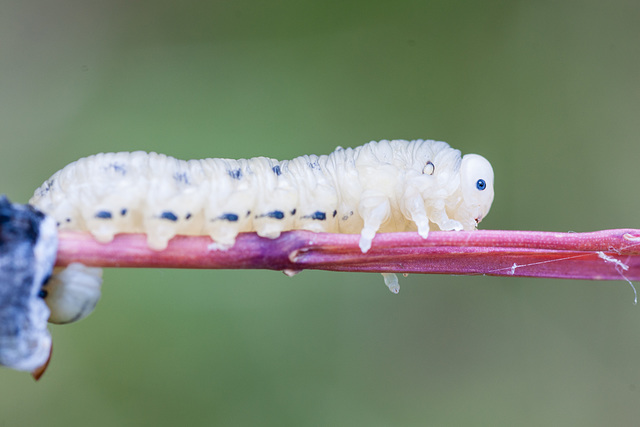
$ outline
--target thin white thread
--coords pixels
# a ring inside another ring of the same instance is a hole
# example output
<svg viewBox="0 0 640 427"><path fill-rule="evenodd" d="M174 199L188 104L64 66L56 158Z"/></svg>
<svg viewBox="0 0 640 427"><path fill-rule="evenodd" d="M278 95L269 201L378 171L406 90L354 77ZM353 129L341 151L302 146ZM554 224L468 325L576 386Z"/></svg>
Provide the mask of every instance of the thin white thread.
<svg viewBox="0 0 640 427"><path fill-rule="evenodd" d="M617 259L607 255L601 251L597 251L598 256L606 262L610 262L615 264L615 268L622 278L628 282L632 289L634 293L634 305L637 305L638 299L636 288L633 284L629 279L625 277L621 270L626 271L629 269L629 266Z"/></svg>
<svg viewBox="0 0 640 427"><path fill-rule="evenodd" d="M627 265L623 263L619 260L615 258L611 257L607 255L603 252L601 251L597 251L599 252L595 252L598 254L599 258L603 259L606 262L611 262L618 266L623 270L626 271L629 269L628 265Z"/></svg>
<svg viewBox="0 0 640 427"><path fill-rule="evenodd" d="M591 255L591 253L587 253L583 254L577 255L562 258L525 264L521 265L514 263L511 267L507 267L491 270L481 273L464 274L467 275L484 275L509 270L511 275L514 275L517 268L562 261L584 257ZM634 305L637 305L638 301L638 293L633 283L621 272L629 269L628 265L625 264L619 260L612 257L610 257L601 251L597 251L598 256L606 262L610 262L614 263L616 270L620 275L631 287L634 293ZM622 236L625 239L636 243L621 248L615 251L619 253L626 250L640 245L640 236L633 236L628 233Z"/></svg>
<svg viewBox="0 0 640 427"><path fill-rule="evenodd" d="M622 248L621 248L620 252L640 245L640 236L634 236L629 233L625 233L623 236L624 239L633 242L639 242L637 243L631 244ZM629 283L634 293L634 305L637 305L638 299L636 288L633 284L620 270L621 267L616 263L616 269L622 278ZM628 267L624 269L626 271L629 267L621 262L619 263L626 267ZM599 252L599 256L602 257Z"/></svg>
<svg viewBox="0 0 640 427"><path fill-rule="evenodd" d="M634 293L634 305L637 305L638 301L638 297L636 289L632 282L627 278L619 271L618 271L622 278L626 280L628 282L632 289Z"/></svg>
<svg viewBox="0 0 640 427"><path fill-rule="evenodd" d="M511 275L514 275L516 270L519 266L518 267L517 263L514 263L511 268Z"/></svg>
<svg viewBox="0 0 640 427"><path fill-rule="evenodd" d="M590 256L592 253L586 253L582 254L567 257L543 261L519 265L515 263L510 267L505 267L488 271L481 273L473 273L468 275L484 275L507 270L511 270L511 274L514 274L516 268L526 267L530 266L563 261L573 259ZM640 246L640 236L633 236L628 233L622 236L627 240L635 242L639 242L621 248L618 250L611 250L619 253L631 248L638 246ZM601 259L603 257L599 254L606 256L605 252L598 251L597 253ZM613 261L617 261L627 268L623 269L628 271L628 266L617 260L612 258ZM629 280L625 278L625 280Z"/></svg>
<svg viewBox="0 0 640 427"><path fill-rule="evenodd" d="M525 264L519 265L515 263L509 267L505 267L487 271L483 273L475 273L470 275L480 274L484 275L498 272L503 271L510 270L510 274L514 274L516 269L517 268L526 267L535 265L539 265L549 263L563 261L587 256L590 254L582 254L580 255L576 255L563 258L556 259Z"/></svg>

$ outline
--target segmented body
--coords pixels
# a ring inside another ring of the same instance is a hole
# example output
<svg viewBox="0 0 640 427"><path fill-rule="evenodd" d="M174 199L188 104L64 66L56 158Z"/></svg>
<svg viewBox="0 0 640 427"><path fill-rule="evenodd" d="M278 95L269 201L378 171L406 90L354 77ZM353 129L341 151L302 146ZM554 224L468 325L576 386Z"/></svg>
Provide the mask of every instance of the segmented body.
<svg viewBox="0 0 640 427"><path fill-rule="evenodd" d="M319 232L361 233L360 247L364 253L369 249L376 232L406 231L417 230L425 239L430 229L452 230L473 229L488 212L493 198L493 172L488 161L478 155L462 155L444 142L425 140L406 141L395 140L369 143L354 149L339 147L329 155L305 155L286 162L264 157L236 160L226 159L180 160L160 154L143 152L99 154L75 161L56 173L36 191L30 203L54 217L60 229L89 230L100 242L108 242L118 233L146 232L150 248L162 251L174 235L210 235L218 250L232 247L239 232L254 231L263 237L276 238L284 230L301 229Z"/></svg>

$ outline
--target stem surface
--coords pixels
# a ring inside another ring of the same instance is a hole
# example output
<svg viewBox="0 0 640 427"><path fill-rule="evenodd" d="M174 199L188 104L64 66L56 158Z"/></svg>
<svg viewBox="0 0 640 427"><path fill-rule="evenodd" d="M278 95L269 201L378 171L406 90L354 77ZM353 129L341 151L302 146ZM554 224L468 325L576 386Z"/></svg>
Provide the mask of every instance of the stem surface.
<svg viewBox="0 0 640 427"><path fill-rule="evenodd" d="M213 240L205 236L178 236L171 240L166 250L156 251L148 248L145 234L121 234L108 244L97 243L89 233L63 232L59 233L58 266L65 266L72 262L80 262L88 266L119 267L224 269L261 269L282 270L290 274L306 269L341 271L417 273L535 277L600 280L640 280L640 229L617 229L583 233L569 233L499 230L449 232L433 231L426 240L414 232L385 233L376 235L371 249L364 255L358 246L359 235L316 233L298 230L285 232L277 239L262 238L253 233L240 233L233 248L224 251L208 249Z"/></svg>

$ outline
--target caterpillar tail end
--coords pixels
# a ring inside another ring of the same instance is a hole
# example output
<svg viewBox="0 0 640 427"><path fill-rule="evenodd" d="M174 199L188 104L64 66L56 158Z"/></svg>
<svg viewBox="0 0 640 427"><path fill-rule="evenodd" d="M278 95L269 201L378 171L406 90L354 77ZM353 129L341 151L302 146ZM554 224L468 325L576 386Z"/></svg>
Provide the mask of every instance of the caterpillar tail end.
<svg viewBox="0 0 640 427"><path fill-rule="evenodd" d="M54 274L42 288L44 300L50 311L49 323L66 324L80 320L88 316L94 309L101 296L102 274L102 268L88 267L80 263L71 263L67 268L54 268Z"/></svg>

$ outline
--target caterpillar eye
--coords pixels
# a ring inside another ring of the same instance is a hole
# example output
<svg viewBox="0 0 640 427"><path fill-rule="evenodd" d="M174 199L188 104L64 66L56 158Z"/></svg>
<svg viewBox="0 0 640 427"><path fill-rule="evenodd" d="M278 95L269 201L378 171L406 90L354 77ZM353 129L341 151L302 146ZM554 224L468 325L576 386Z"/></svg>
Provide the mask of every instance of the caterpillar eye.
<svg viewBox="0 0 640 427"><path fill-rule="evenodd" d="M476 188L481 191L485 190L487 186L485 181L483 179L479 179L476 183Z"/></svg>
<svg viewBox="0 0 640 427"><path fill-rule="evenodd" d="M427 161L427 162L422 172L424 174L433 175L435 169L435 165L430 161Z"/></svg>

